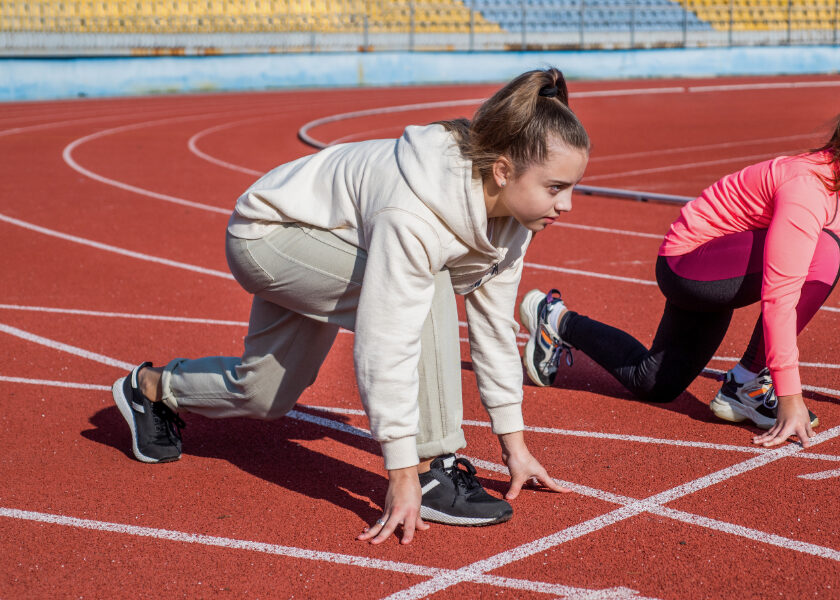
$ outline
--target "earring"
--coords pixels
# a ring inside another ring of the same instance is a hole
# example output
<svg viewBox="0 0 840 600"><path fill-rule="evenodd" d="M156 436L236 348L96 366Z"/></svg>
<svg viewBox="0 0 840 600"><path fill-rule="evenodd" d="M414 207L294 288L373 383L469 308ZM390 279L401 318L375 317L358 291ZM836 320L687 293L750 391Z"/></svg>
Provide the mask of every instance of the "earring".
<svg viewBox="0 0 840 600"><path fill-rule="evenodd" d="M504 188L506 185L506 180L505 182L504 180L500 182L500 187Z"/></svg>

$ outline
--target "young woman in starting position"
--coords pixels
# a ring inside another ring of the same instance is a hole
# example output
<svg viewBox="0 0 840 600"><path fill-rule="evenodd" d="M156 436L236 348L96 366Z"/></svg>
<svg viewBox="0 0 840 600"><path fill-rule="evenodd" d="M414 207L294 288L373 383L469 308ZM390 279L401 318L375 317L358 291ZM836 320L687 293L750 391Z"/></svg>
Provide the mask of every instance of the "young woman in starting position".
<svg viewBox="0 0 840 600"><path fill-rule="evenodd" d="M511 505L486 493L475 478L474 467L452 453L467 445L463 436L459 328L454 292L465 295L471 355L481 397L512 478L506 499L514 499L525 482L533 478L554 491L564 491L529 452L523 437L522 376L516 339L515 302L526 248L532 236L570 206L571 193L588 161L589 141L585 130L568 107L566 84L560 71L549 69L521 74L480 106L474 118L407 128L401 138L336 145L271 170L239 198L227 229L226 252L232 274L254 298L242 357L177 358L160 368L143 363L113 385L114 399L131 429L135 456L146 463L176 460L182 453L178 413L191 412L214 418L242 416L270 419L284 416L314 379L341 326L355 332L354 361L359 390L374 438L380 443L389 479L382 515L358 537L379 544L402 525L402 543L410 543L416 530L428 528L423 519L459 525L486 525L510 519Z"/></svg>
<svg viewBox="0 0 840 600"><path fill-rule="evenodd" d="M721 419L738 422L748 419L767 432L753 438L754 443L768 447L778 445L795 434L806 448L819 419L803 403L796 338L830 294L840 276L840 196L840 118L831 137L821 148L795 156L784 156L749 166L718 181L685 207L664 238L656 263L657 282L666 299L664 312L650 350L626 333L567 309L556 290L528 292L520 306L520 318L531 334L523 359L530 379L538 385L549 385L555 376L561 354L574 346L600 364L639 399L654 402L670 402L700 374L722 341L735 309L760 301L761 313L741 362L725 374L723 385L709 407Z"/></svg>

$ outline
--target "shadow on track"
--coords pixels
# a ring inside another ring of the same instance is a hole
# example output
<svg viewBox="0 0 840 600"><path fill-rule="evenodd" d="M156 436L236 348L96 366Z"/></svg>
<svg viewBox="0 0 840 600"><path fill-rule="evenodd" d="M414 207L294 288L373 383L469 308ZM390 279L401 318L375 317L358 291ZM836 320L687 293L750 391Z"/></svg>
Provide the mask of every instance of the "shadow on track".
<svg viewBox="0 0 840 600"><path fill-rule="evenodd" d="M382 474L372 472L304 446L300 442L328 439L375 455L376 464L380 464L379 444L372 440L286 417L271 422L239 418L216 420L186 413L187 427L184 432L184 461L196 456L228 461L243 471L268 482L314 499L322 499L355 514L368 524L381 515L381 508L373 499L384 499L388 479ZM93 428L82 431L82 436L91 441L115 448L126 455L126 460L134 460L128 428L115 406L99 410L89 419ZM347 421L342 415L328 415L331 419ZM151 472L157 465L149 465Z"/></svg>

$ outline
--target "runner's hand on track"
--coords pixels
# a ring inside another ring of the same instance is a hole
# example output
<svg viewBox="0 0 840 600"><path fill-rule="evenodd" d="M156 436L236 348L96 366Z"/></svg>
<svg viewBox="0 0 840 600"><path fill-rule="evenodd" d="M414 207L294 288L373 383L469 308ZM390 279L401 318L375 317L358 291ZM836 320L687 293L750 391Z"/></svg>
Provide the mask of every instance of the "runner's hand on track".
<svg viewBox="0 0 840 600"><path fill-rule="evenodd" d="M389 484L382 516L374 523L364 529L357 539L362 541L367 540L374 544L378 544L387 540L400 524L403 529L401 544L409 544L413 539L415 530L427 530L430 526L423 521L420 515L421 492L417 466L389 471Z"/></svg>
<svg viewBox="0 0 840 600"><path fill-rule="evenodd" d="M499 435L503 459L511 474L511 485L505 496L506 500L513 500L518 496L523 485L531 479L551 490L557 492L571 492L569 488L562 487L552 478L537 460L533 457L525 444L523 431Z"/></svg>
<svg viewBox="0 0 840 600"><path fill-rule="evenodd" d="M796 435L804 448L810 447L811 443L810 438L815 435L810 424L810 416L802 398L801 394L790 395L778 397L778 406L776 424L765 433L754 437L752 443L770 447L784 443L792 435Z"/></svg>

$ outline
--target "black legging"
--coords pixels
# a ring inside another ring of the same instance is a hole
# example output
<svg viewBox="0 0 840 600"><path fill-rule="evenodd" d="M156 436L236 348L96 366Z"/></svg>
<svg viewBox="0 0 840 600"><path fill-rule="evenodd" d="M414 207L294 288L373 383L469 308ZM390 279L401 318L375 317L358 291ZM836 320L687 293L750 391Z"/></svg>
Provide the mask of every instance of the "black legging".
<svg viewBox="0 0 840 600"><path fill-rule="evenodd" d="M571 311L565 313L559 324L558 332L563 340L583 352L608 371L639 399L652 402L668 402L676 398L702 371L714 354L724 337L735 309L760 301L762 276L761 267L766 231L737 233L750 236L749 256L743 256L744 272L741 276L709 281L689 279L675 273L666 257L659 256L656 263L657 282L666 299L664 312L650 350L626 332ZM814 258L823 258L822 278L805 280L797 309L797 332L801 330L828 297L840 276L840 241L834 233L824 230ZM759 318L741 363L756 372L764 367L763 321ZM827 281L824 255L828 255L829 271L833 270L832 281ZM717 255L716 260L730 258Z"/></svg>

